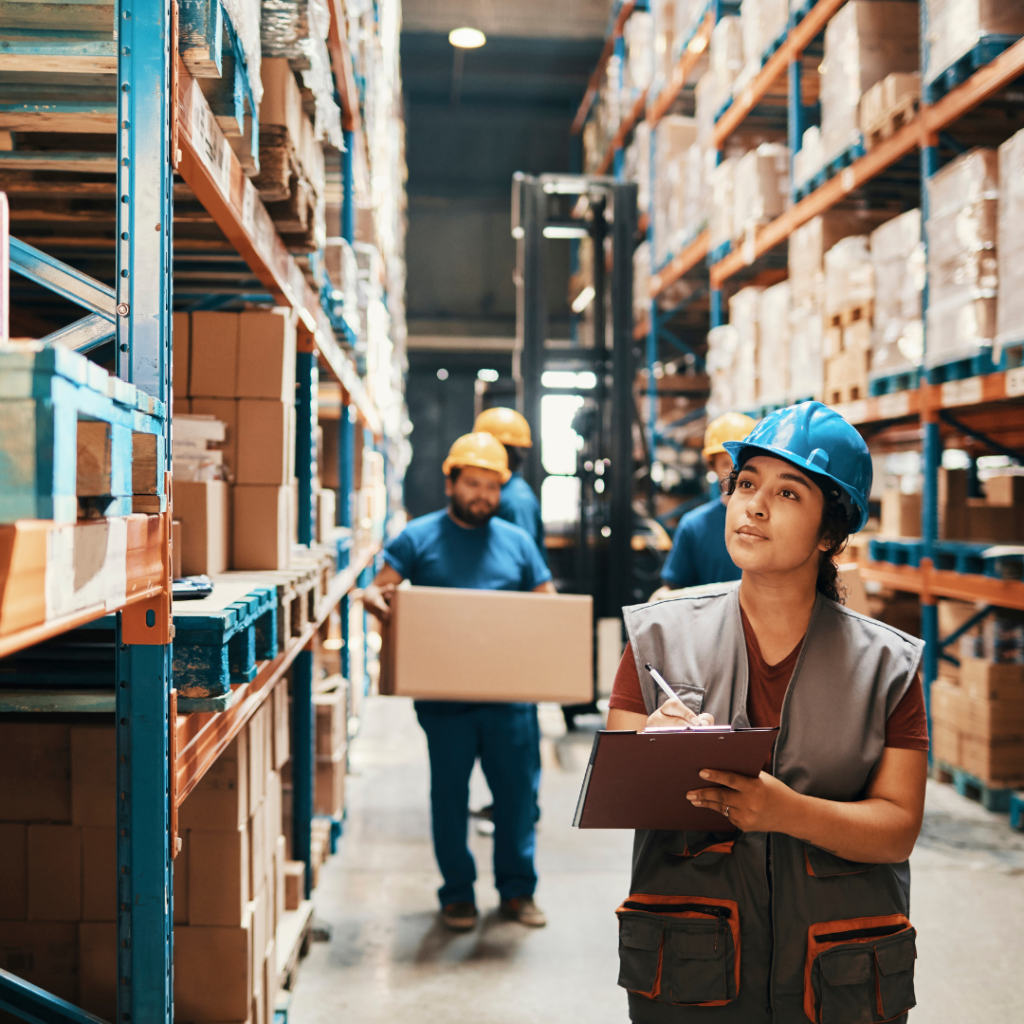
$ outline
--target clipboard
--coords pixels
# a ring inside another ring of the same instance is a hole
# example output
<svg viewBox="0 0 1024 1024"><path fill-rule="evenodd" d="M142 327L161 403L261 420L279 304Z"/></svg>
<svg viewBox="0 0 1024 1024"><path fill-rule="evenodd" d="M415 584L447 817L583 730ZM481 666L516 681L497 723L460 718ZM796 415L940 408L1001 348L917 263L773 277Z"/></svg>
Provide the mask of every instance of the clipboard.
<svg viewBox="0 0 1024 1024"><path fill-rule="evenodd" d="M699 776L700 769L714 769L757 777L772 748L779 729L755 728L736 730L713 727L707 730L690 729L643 732L601 730L596 734L573 821L576 828L730 832L737 829L724 815L705 807L695 807L684 796L690 790L717 787Z"/></svg>

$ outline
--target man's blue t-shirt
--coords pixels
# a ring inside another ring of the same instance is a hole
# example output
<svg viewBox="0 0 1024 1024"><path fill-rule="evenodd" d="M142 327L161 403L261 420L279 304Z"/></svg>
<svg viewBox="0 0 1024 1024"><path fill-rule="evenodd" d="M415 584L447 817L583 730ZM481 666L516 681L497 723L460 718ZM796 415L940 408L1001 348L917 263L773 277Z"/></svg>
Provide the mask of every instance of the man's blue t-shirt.
<svg viewBox="0 0 1024 1024"><path fill-rule="evenodd" d="M532 489L519 472L515 472L502 487L501 500L497 514L502 519L517 525L534 539L546 565L547 559L544 527L539 502Z"/></svg>
<svg viewBox="0 0 1024 1024"><path fill-rule="evenodd" d="M488 590L532 591L552 578L532 538L520 528L494 516L483 526L471 529L457 525L445 509L412 520L385 548L384 560L413 585ZM417 700L414 705L419 713L451 715L480 705L474 702Z"/></svg>
<svg viewBox="0 0 1024 1024"><path fill-rule="evenodd" d="M741 573L729 556L725 541L726 506L717 495L712 500L683 516L676 530L671 551L661 573L663 581L674 588L679 588L739 580Z"/></svg>

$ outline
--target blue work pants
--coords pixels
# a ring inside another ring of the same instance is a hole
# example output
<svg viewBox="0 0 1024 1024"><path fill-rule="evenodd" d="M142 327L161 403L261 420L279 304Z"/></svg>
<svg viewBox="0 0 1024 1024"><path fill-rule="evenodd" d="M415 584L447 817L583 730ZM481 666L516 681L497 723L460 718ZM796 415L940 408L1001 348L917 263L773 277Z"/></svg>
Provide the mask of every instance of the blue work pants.
<svg viewBox="0 0 1024 1024"><path fill-rule="evenodd" d="M455 902L474 902L475 862L468 846L469 804L469 779L478 756L493 797L493 852L495 881L501 900L533 895L537 880L534 861L540 767L539 728L536 707L529 704L469 703L460 705L417 707L418 719L427 736L431 774L432 829L435 854L444 882L438 893L442 907Z"/></svg>

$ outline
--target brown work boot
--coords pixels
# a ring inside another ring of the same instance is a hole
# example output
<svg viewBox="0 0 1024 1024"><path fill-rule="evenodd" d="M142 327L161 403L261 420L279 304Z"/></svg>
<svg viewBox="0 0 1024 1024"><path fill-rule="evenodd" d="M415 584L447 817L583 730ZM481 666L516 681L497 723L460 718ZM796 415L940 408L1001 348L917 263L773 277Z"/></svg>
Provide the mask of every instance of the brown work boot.
<svg viewBox="0 0 1024 1024"><path fill-rule="evenodd" d="M441 909L441 917L445 925L453 931L462 932L472 930L476 925L479 917L477 909L473 903L465 901L448 904Z"/></svg>
<svg viewBox="0 0 1024 1024"><path fill-rule="evenodd" d="M507 919L514 920L531 927L544 927L547 922L545 914L539 907L532 896L525 896L501 901L500 912Z"/></svg>

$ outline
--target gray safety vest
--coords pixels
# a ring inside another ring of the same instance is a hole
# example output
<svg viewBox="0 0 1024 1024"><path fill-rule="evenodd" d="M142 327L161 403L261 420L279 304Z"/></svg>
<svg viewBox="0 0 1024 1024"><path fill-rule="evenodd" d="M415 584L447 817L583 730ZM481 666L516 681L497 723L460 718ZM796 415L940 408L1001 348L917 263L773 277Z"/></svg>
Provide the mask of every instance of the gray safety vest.
<svg viewBox="0 0 1024 1024"><path fill-rule="evenodd" d="M691 1021L850 1024L904 1020L914 1000L915 933L909 922L909 863L877 865L854 863L780 833L710 833L645 831L636 833L630 898L620 907L620 985L628 989L631 1020L648 1024L680 1024ZM840 801L861 800L884 749L886 720L909 688L919 668L923 643L895 629L855 613L819 594L783 704L773 774L799 793ZM660 602L623 609L648 714L665 700L643 665L656 667L691 710L710 712L717 722L746 728L749 671L736 582Z"/></svg>

